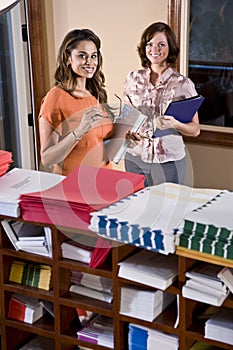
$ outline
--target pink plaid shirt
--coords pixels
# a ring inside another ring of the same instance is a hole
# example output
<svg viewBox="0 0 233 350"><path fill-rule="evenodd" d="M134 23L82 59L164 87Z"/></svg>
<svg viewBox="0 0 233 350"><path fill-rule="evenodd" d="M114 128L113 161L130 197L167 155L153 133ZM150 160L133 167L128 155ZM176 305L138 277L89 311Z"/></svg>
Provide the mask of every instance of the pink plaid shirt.
<svg viewBox="0 0 233 350"><path fill-rule="evenodd" d="M129 102L128 95L134 106L139 109L148 116L147 120L142 126L139 131L140 134L151 137L156 129L156 117L164 113L168 105L172 101L179 100L197 95L197 93L193 82L188 78L182 75L172 68L168 68L162 75L159 83L154 86L150 81L150 68L131 71L125 79L124 88L124 97L125 101ZM182 135L177 132L177 133L151 139L143 138L138 144L133 147L128 149L128 152L136 156L140 156L144 162L151 163L161 163L178 160L182 159L185 155L185 148Z"/></svg>

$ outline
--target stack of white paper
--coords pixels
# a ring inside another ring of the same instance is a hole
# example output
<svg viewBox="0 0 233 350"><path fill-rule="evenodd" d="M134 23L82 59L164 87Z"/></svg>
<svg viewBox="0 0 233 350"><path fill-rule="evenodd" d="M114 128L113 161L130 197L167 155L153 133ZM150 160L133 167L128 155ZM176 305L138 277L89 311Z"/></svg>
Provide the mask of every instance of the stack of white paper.
<svg viewBox="0 0 233 350"><path fill-rule="evenodd" d="M31 253L46 256L52 257L52 248L51 233L51 229L47 227L44 227L28 223L21 222L17 221L4 219L0 222L12 244L17 251L20 250Z"/></svg>
<svg viewBox="0 0 233 350"><path fill-rule="evenodd" d="M218 273L221 269L221 266L210 264L203 263L195 269L191 271L186 272L186 277L190 278L186 282L182 289L182 295L187 298L210 304L216 306L221 306L224 301L227 297L229 293L227 288L218 277Z"/></svg>
<svg viewBox="0 0 233 350"><path fill-rule="evenodd" d="M199 207L218 194L221 190L201 189L194 189L190 187L171 183L165 183L163 184L149 187L139 191L112 205L103 209L92 213L90 229L100 235L107 238L141 247L166 254L175 252L175 248L178 240L177 237L178 228L182 224L185 214Z"/></svg>
<svg viewBox="0 0 233 350"><path fill-rule="evenodd" d="M143 250L138 253L127 259L119 263L119 269L118 276L147 285L163 290L170 286L176 278L178 274L178 259L176 255L171 255L167 256L154 252L146 250Z"/></svg>
<svg viewBox="0 0 233 350"><path fill-rule="evenodd" d="M143 288L127 286L121 287L121 299L120 312L121 314L149 321L153 321L173 300L175 300L176 296L159 290L147 290Z"/></svg>
<svg viewBox="0 0 233 350"><path fill-rule="evenodd" d="M25 193L38 191L45 190L57 184L63 180L65 176L50 173L25 169L15 168L8 172L4 175L0 177L0 186L1 190L0 195L0 215L3 215L15 217L20 217L19 199L20 195Z"/></svg>
<svg viewBox="0 0 233 350"><path fill-rule="evenodd" d="M136 346L140 345L140 350L165 350L163 349L170 350L178 350L179 344L178 336L174 335L167 334L163 332L155 330L139 325L129 324L129 350L133 350Z"/></svg>
<svg viewBox="0 0 233 350"><path fill-rule="evenodd" d="M222 308L219 313L218 313L208 320L206 321L205 328L205 338L211 339L233 345L233 314L232 309Z"/></svg>
<svg viewBox="0 0 233 350"><path fill-rule="evenodd" d="M91 297L95 299L101 300L106 302L111 303L113 299L112 286L112 281L111 279L83 272L76 271L72 271L71 282L72 283L68 291L78 294Z"/></svg>
<svg viewBox="0 0 233 350"><path fill-rule="evenodd" d="M71 271L71 282L77 284L96 290L101 291L112 294L112 279L100 276L78 271Z"/></svg>

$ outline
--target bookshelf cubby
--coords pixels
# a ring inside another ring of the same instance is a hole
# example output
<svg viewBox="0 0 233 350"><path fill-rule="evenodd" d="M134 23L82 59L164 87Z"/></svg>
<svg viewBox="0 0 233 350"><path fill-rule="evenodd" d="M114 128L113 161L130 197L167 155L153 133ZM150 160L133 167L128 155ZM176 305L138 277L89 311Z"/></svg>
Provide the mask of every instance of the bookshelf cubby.
<svg viewBox="0 0 233 350"><path fill-rule="evenodd" d="M112 251L106 262L99 267L94 269L87 264L72 260L63 258L61 252L61 244L67 237L64 232L69 232L69 236L78 232L84 235L93 235L94 233L48 225L52 232L52 248L53 254L51 258L15 250L9 240L2 226L0 224L0 306L1 350L17 350L35 335L39 335L53 340L55 350L75 350L78 345L95 350L106 350L110 348L77 339L77 332L81 326L77 315L76 308L83 309L113 318L114 338L114 350L128 350L128 325L131 323L179 336L179 350L189 350L196 341L212 344L215 348L233 350L233 346L225 343L204 338L204 322L200 320L199 316L206 306L199 302L182 297L182 287L185 282L185 272L198 262L206 262L223 266L233 267L233 261L178 247L176 253L178 257L178 278L171 286L167 288L166 292L179 296L179 307L180 321L178 326L174 328L177 315L177 302L175 301L151 322L119 314L122 285L144 286L141 284L118 277L118 263L141 249L130 245L113 243ZM54 303L54 318L48 313L32 325L7 318L10 297L14 293L19 293ZM46 264L52 267L52 289L48 291L9 282L9 276L11 264L14 260ZM112 280L113 288L113 302L109 303L69 292L71 271L78 271L108 278ZM222 306L233 309L233 295L231 293ZM21 218L7 218L22 221ZM0 221L7 217L0 216ZM145 285L145 289L151 288ZM44 226L40 222L38 225Z"/></svg>

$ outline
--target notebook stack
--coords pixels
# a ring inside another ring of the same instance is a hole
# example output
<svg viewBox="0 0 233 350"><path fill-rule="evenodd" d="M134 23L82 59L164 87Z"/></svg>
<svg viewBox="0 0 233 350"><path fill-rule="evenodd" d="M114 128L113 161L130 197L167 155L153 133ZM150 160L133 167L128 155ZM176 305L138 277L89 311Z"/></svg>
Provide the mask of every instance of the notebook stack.
<svg viewBox="0 0 233 350"><path fill-rule="evenodd" d="M182 295L186 298L195 300L212 305L217 306L221 306L224 301L227 297L229 293L228 289L218 276L219 271L221 271L222 267L217 265L204 263L190 271L187 271L185 275L188 279L182 289Z"/></svg>

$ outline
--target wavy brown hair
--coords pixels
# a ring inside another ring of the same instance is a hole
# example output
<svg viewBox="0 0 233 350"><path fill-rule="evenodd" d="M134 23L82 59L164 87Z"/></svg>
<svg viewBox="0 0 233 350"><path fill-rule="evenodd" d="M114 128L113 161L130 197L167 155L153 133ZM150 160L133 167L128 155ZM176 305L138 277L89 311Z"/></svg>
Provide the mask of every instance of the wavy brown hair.
<svg viewBox="0 0 233 350"><path fill-rule="evenodd" d="M86 87L89 92L98 99L100 103L107 103L107 94L105 88L105 77L102 71L102 66L103 60L101 52L100 53L101 42L98 36L92 31L88 29L75 29L66 34L60 47L57 58L57 65L56 70L54 75L55 81L55 85L60 87L69 93L72 94L76 87L77 74L72 70L70 66L67 66L67 61L71 54L72 50L76 48L79 42L84 40L91 41L94 43L97 49L98 58L98 62L96 70L92 78L86 80Z"/></svg>
<svg viewBox="0 0 233 350"><path fill-rule="evenodd" d="M177 42L176 37L174 33L168 25L162 22L155 22L145 29L141 37L141 40L137 48L141 62L142 67L146 68L151 66L151 63L146 56L146 48L147 44L153 37L157 32L164 32L167 38L169 49L169 53L167 59L167 63L172 67L176 67L177 62L177 58L180 50L179 49Z"/></svg>

